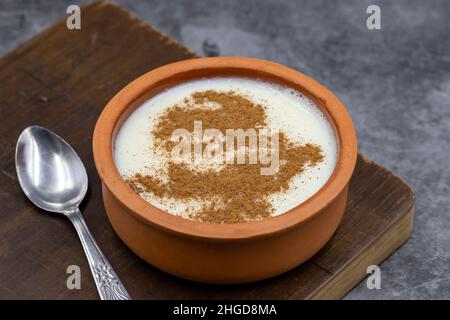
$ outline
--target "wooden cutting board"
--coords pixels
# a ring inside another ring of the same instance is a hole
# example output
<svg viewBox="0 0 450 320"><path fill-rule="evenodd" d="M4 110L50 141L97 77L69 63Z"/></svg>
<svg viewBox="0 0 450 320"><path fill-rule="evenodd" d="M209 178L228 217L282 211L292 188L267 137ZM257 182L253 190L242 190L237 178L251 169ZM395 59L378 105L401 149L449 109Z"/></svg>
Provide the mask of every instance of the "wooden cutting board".
<svg viewBox="0 0 450 320"><path fill-rule="evenodd" d="M351 182L348 206L342 223L330 242L312 259L288 273L266 281L239 286L220 286L204 285L187 281L165 274L141 260L122 243L113 231L106 217L101 199L100 182L94 167L91 146L92 134L97 117L108 100L120 89L136 77L156 67L175 61L194 57L195 54L119 7L98 2L82 9L82 30L67 30L64 19L24 44L0 60L0 198L0 298L85 299L94 299L98 297L81 245L73 228L67 219L36 209L24 196L17 181L14 164L14 151L17 138L25 127L35 124L47 127L66 139L78 153L86 166L89 177L89 191L81 209L94 236L134 299L187 298L309 299L340 298L365 277L367 265L380 263L407 240L412 230L414 203L414 193L405 182L377 164L360 156ZM81 269L81 290L68 290L66 286L68 265L78 265Z"/></svg>

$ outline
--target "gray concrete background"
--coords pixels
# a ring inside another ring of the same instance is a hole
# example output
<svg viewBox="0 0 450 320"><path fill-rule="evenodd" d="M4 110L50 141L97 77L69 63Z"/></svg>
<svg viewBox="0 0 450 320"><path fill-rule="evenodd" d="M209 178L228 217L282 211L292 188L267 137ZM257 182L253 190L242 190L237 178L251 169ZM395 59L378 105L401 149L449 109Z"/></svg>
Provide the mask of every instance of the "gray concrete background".
<svg viewBox="0 0 450 320"><path fill-rule="evenodd" d="M347 299L450 299L450 42L450 0L360 1L296 1L292 0L254 1L235 0L225 1L177 1L173 0L147 1L120 0L115 2L124 6L145 20L200 54L238 55L270 59L298 69L318 80L332 90L347 106L357 127L360 151L405 178L413 187L417 197L415 225L411 239L381 266L382 290L368 290L364 281L346 296ZM0 5L0 54L5 53L65 15L65 9L70 3L84 4L88 1L49 1L1 0ZM371 31L366 28L366 9L369 4L378 4L381 8L382 31Z"/></svg>

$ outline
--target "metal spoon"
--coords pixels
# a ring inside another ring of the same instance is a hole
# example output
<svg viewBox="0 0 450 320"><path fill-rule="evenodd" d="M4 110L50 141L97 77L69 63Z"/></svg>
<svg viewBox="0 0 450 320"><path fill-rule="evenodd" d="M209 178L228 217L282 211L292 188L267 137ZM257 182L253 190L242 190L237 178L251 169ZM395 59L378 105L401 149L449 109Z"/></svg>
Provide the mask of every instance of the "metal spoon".
<svg viewBox="0 0 450 320"><path fill-rule="evenodd" d="M88 182L87 174L82 162L73 149L62 139L51 131L39 126L32 126L25 129L21 134L17 142L15 158L18 178L22 189L29 199L38 207L45 210L62 214L69 218L77 231L86 254L101 300L127 300L131 299L127 291L96 243L87 227L78 207L86 194Z"/></svg>

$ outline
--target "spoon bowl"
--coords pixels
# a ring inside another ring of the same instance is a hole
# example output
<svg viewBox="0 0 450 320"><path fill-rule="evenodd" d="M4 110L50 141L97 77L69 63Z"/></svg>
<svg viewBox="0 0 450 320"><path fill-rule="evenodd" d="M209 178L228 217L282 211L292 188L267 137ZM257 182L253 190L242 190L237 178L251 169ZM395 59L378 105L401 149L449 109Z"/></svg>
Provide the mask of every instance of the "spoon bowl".
<svg viewBox="0 0 450 320"><path fill-rule="evenodd" d="M88 182L86 171L83 164L77 154L65 141L55 134L45 128L38 126L32 126L25 129L20 136L16 148L16 168L19 181L24 192L31 201L37 206L47 211L64 213L79 206L85 195L87 190Z"/></svg>

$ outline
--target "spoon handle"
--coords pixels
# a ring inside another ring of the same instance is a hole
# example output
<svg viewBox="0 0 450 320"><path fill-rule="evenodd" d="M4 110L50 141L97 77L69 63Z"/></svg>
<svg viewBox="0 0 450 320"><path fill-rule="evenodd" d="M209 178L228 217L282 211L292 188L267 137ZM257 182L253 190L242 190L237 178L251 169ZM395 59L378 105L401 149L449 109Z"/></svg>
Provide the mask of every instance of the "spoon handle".
<svg viewBox="0 0 450 320"><path fill-rule="evenodd" d="M71 220L79 236L89 263L90 268L92 273L101 299L104 300L132 300L124 286L114 271L112 267L98 246L89 230L79 209L78 208L67 213L68 218Z"/></svg>

